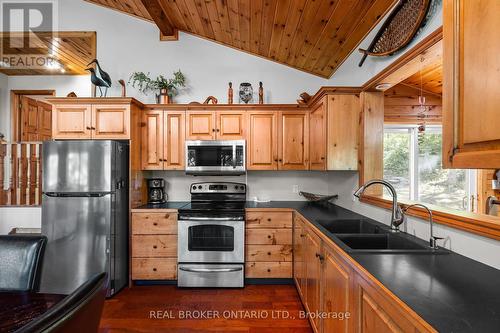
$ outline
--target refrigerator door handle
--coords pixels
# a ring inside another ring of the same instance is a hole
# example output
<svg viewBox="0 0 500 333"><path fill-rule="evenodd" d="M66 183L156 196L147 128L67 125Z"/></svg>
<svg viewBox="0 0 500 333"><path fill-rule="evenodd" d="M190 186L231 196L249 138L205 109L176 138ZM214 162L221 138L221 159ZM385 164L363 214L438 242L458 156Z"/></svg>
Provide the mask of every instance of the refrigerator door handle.
<svg viewBox="0 0 500 333"><path fill-rule="evenodd" d="M52 197L103 197L107 195L112 194L112 192L98 193L60 193L48 192L43 193L47 196Z"/></svg>

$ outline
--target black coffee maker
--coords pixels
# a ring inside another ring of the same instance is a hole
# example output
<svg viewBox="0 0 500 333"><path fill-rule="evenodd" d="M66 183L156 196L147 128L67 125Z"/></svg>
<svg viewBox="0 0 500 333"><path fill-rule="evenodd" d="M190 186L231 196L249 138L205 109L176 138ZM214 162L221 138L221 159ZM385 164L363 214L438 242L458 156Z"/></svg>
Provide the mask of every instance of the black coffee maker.
<svg viewBox="0 0 500 333"><path fill-rule="evenodd" d="M148 204L161 204L166 202L167 200L167 195L165 192L165 180L161 178L150 178L152 179L147 179L148 195Z"/></svg>

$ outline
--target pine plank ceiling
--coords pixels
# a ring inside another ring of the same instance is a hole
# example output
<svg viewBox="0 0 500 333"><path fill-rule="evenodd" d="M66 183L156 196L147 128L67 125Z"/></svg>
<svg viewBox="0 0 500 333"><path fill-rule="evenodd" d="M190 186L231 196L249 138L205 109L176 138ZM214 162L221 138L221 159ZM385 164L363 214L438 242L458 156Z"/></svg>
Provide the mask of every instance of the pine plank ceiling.
<svg viewBox="0 0 500 333"><path fill-rule="evenodd" d="M173 35L178 30L193 34L249 53L263 57L328 79L380 20L395 4L398 0L85 0L85 1L121 11L156 23L163 35Z"/></svg>
<svg viewBox="0 0 500 333"><path fill-rule="evenodd" d="M96 32L88 31L79 31L75 32L66 31L62 32L28 34L20 32L0 33L0 43L12 46L12 54L5 54L3 55L17 59L23 59L23 55L32 56L31 50L23 47L25 38L29 37L30 47L39 48L39 52L35 53L45 59L53 59L59 66L51 68L43 65L35 66L7 66L3 63L0 64L0 73L8 75L76 75L89 74L85 70L89 62L96 57Z"/></svg>
<svg viewBox="0 0 500 333"><path fill-rule="evenodd" d="M406 84L420 90L422 87L423 91L424 91L440 95L442 95L442 88L443 70L442 61L431 64L403 81L402 83Z"/></svg>

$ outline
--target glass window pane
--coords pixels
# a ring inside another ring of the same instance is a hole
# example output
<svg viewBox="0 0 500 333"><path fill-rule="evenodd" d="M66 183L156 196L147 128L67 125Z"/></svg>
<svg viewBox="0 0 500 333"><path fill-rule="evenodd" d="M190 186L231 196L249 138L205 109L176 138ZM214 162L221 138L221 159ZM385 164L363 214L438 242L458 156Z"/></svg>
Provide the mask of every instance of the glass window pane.
<svg viewBox="0 0 500 333"><path fill-rule="evenodd" d="M410 147L411 139L409 131L398 131L386 130L384 134L384 179L390 182L395 188L399 198L410 199Z"/></svg>
<svg viewBox="0 0 500 333"><path fill-rule="evenodd" d="M463 198L467 195L466 190L466 174L465 170L453 169L442 169L441 158L442 160L442 135L438 132L426 132L418 135L419 156L418 157L418 183L419 201L443 207L460 210L464 210L463 203Z"/></svg>

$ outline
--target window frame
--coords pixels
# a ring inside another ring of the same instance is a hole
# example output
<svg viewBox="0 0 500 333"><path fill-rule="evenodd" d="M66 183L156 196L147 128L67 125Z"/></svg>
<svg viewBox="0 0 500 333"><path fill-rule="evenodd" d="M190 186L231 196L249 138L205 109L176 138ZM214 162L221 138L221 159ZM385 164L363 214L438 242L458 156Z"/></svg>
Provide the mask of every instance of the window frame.
<svg viewBox="0 0 500 333"><path fill-rule="evenodd" d="M419 202L423 204L429 205L429 203L422 201L420 198L419 183L420 185L419 162L418 156L420 152L418 144L418 129L419 125L415 124L384 124L384 135L387 133L407 133L410 135L409 160L409 187L410 197L407 199L415 202ZM478 207L474 204L477 197L477 171L474 169L463 169L466 173L466 189L465 187L466 196L462 201L466 203L464 210L455 209L437 205L435 206L447 209L468 212L473 212ZM442 134L442 125L433 124L431 125L426 125L426 133L435 134Z"/></svg>

